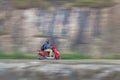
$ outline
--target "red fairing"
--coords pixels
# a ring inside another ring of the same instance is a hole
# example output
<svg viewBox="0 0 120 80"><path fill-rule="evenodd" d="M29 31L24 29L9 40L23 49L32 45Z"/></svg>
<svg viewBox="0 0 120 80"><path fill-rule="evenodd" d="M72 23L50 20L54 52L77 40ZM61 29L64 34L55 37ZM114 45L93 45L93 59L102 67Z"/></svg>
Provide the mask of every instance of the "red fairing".
<svg viewBox="0 0 120 80"><path fill-rule="evenodd" d="M58 51L57 50L53 45L52 48L52 49L56 58L58 58L60 56Z"/></svg>
<svg viewBox="0 0 120 80"><path fill-rule="evenodd" d="M47 53L43 51L37 50L39 53L40 54L44 56L48 56L48 54Z"/></svg>
<svg viewBox="0 0 120 80"><path fill-rule="evenodd" d="M60 56L58 51L53 52L55 53L55 57L59 57Z"/></svg>

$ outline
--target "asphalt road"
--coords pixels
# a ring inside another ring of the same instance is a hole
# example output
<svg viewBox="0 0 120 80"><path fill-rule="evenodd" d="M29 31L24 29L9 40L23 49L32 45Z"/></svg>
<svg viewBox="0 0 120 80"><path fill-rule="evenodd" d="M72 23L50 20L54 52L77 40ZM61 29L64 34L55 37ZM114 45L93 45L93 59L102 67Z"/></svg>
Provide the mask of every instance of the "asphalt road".
<svg viewBox="0 0 120 80"><path fill-rule="evenodd" d="M120 65L120 60L110 60L106 59L108 60L104 59L91 59L77 60L38 60L34 59L36 60L33 60L29 59L31 60L27 59L0 59L0 62L9 63L22 63L31 62L35 62L48 63L61 64L115 64Z"/></svg>

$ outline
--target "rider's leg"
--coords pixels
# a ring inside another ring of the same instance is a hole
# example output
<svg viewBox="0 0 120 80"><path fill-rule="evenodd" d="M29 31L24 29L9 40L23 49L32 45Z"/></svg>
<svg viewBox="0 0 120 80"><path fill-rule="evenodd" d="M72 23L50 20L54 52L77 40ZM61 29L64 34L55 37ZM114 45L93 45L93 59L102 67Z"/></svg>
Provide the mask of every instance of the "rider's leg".
<svg viewBox="0 0 120 80"><path fill-rule="evenodd" d="M54 55L52 54L52 50L50 49L46 49L45 52L50 52L50 56Z"/></svg>

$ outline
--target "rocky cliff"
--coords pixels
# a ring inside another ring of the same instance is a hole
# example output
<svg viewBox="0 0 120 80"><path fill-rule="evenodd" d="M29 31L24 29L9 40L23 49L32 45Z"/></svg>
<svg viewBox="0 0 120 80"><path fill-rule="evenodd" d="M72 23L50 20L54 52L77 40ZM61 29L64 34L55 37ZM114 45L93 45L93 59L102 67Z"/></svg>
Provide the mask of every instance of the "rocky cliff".
<svg viewBox="0 0 120 80"><path fill-rule="evenodd" d="M3 3L6 5L1 5L0 10L0 37L0 51L8 51L6 52L13 51L29 52L31 53L38 49L43 42L46 37L47 36L51 38L55 45L57 45L59 50L64 51L70 50L74 49L79 50L83 53L101 54L104 53L119 53L119 26L119 4L115 5L111 7L94 8L86 7L73 7L70 9L64 9L60 7L57 7L57 10L54 12L49 12L49 11L38 8L17 9L12 5L9 4L9 0L1 0L1 4ZM73 49L73 46L77 46L75 47ZM54 8L50 9L53 10L53 9Z"/></svg>

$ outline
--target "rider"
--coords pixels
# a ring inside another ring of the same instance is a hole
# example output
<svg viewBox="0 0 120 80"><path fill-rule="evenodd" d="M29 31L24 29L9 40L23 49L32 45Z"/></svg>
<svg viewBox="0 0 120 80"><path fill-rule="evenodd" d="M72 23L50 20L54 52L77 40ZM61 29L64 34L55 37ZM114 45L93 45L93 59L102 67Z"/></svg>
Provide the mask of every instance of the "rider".
<svg viewBox="0 0 120 80"><path fill-rule="evenodd" d="M49 52L50 53L50 57L52 57L52 50L48 39L43 45L41 48L42 51Z"/></svg>

